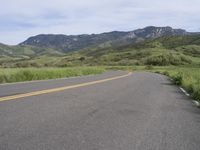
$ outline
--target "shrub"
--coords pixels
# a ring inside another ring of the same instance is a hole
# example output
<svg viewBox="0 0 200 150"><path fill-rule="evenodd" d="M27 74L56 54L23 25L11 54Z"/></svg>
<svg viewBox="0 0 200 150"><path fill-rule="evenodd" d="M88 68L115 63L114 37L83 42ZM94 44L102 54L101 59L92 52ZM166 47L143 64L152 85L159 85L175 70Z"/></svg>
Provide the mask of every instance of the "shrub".
<svg viewBox="0 0 200 150"><path fill-rule="evenodd" d="M162 72L158 71L155 71L155 73L160 74Z"/></svg>
<svg viewBox="0 0 200 150"><path fill-rule="evenodd" d="M163 74L167 76L169 76L169 72L168 71L164 71Z"/></svg>
<svg viewBox="0 0 200 150"><path fill-rule="evenodd" d="M195 100L199 100L200 102L200 87L198 86L197 85L194 89L193 94L192 92L192 96Z"/></svg>
<svg viewBox="0 0 200 150"><path fill-rule="evenodd" d="M80 57L79 59L82 63L85 59L85 57Z"/></svg>
<svg viewBox="0 0 200 150"><path fill-rule="evenodd" d="M178 72L180 73L177 73L174 77L173 75L173 79L176 85L181 85L182 84L183 76L182 78L182 73Z"/></svg>

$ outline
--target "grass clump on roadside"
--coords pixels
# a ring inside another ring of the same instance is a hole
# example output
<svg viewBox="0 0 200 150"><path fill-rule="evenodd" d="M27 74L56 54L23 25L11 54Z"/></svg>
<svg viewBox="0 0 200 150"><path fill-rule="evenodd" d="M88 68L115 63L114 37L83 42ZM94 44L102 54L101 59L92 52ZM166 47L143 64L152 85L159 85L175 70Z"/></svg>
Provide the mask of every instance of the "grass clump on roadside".
<svg viewBox="0 0 200 150"><path fill-rule="evenodd" d="M88 75L95 74L103 73L106 70L102 67L70 67L68 68L20 68L4 69L0 69L0 83L1 83L20 82L25 81L39 80L52 79L69 77L78 76Z"/></svg>

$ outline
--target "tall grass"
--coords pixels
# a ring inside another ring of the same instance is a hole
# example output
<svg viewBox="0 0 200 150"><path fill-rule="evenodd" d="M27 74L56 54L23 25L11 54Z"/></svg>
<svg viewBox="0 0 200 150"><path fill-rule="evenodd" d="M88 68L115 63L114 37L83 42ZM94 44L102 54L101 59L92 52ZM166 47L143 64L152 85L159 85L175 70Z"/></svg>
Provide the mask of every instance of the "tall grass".
<svg viewBox="0 0 200 150"><path fill-rule="evenodd" d="M62 78L66 77L79 76L95 74L98 74L103 72L106 70L102 67L70 67L68 68L22 68L4 69L0 69L0 83L20 82L23 81L41 80L48 79Z"/></svg>

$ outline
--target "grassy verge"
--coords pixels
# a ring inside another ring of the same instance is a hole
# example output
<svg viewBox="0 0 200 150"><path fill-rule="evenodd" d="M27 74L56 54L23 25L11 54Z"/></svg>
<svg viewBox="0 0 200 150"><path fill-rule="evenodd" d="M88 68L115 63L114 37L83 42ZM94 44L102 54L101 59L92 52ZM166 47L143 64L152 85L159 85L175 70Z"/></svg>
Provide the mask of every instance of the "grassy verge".
<svg viewBox="0 0 200 150"><path fill-rule="evenodd" d="M68 77L79 76L95 74L103 73L106 70L102 67L70 67L68 68L20 68L4 69L0 69L0 83L20 82L23 81L41 80L50 79L61 78Z"/></svg>
<svg viewBox="0 0 200 150"><path fill-rule="evenodd" d="M106 66L108 67L104 67L108 70L118 70L131 71L144 71L146 67L144 66Z"/></svg>

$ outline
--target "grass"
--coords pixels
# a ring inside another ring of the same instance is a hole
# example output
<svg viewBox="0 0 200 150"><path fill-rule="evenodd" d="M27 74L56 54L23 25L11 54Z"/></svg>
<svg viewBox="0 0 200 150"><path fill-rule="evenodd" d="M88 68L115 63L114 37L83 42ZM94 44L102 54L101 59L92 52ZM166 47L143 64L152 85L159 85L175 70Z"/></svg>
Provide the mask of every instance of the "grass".
<svg viewBox="0 0 200 150"><path fill-rule="evenodd" d="M95 74L103 73L106 70L102 67L69 67L67 68L20 68L0 69L0 83L20 82L24 81L41 80L49 79L62 78L68 77L79 76Z"/></svg>

